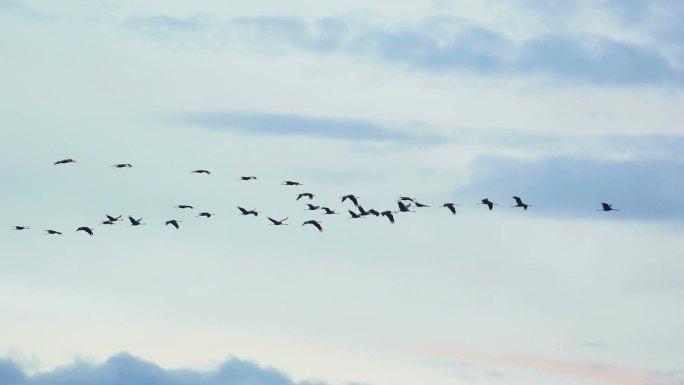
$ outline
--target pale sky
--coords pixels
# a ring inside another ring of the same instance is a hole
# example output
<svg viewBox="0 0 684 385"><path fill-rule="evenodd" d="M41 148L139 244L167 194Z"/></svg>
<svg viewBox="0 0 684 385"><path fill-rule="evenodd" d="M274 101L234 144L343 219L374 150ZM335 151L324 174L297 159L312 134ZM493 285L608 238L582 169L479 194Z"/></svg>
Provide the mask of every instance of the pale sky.
<svg viewBox="0 0 684 385"><path fill-rule="evenodd" d="M262 1L240 2L0 0L0 195L3 199L0 261L0 385L171 384L333 385L558 384L684 385L683 235L684 105L684 3L674 0L528 1ZM346 220L350 203L340 203L340 195L358 194L364 207L396 211L396 197L409 194L432 206L413 214L397 214L393 226L383 219ZM333 207L344 215L328 216L304 211L298 192L314 192L314 203ZM146 227L99 226L106 214L143 217ZM513 194L533 205L527 211L511 208ZM325 232L299 225L307 219L322 219ZM258 218L238 216L237 205L262 212ZM500 204L491 212L476 203L485 196ZM289 226L269 226L266 217L289 218ZM461 203L455 216L439 206L446 201ZM613 203L620 212L596 212L603 201ZM183 221L178 231L163 224L172 217ZM74 230L82 225L96 229L93 237ZM279 185L287 179L303 182L298 188ZM65 157L78 162L53 167L52 163ZM257 181L238 182L238 175L257 175ZM113 163L132 163L132 169L110 169ZM193 212L173 208L180 203L195 205ZM201 210L217 214L211 219L194 217ZM44 236L43 229L61 230L62 236ZM31 225L29 231L11 231L14 225ZM211 175L189 174L199 168L211 170Z"/></svg>

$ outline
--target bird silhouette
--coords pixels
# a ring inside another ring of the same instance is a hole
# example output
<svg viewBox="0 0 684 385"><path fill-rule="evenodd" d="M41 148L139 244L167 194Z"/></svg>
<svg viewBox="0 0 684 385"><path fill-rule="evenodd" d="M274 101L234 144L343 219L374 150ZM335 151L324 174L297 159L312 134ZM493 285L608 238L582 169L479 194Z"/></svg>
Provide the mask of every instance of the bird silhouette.
<svg viewBox="0 0 684 385"><path fill-rule="evenodd" d="M300 198L304 197L308 197L310 201L311 200L312 200L314 196L314 194L310 193L301 193L297 196L296 200L297 202Z"/></svg>
<svg viewBox="0 0 684 385"><path fill-rule="evenodd" d="M274 219L270 217L268 217L268 219L271 223L271 225L281 226L282 225L288 225L287 223L283 223L289 218L287 217L279 221Z"/></svg>
<svg viewBox="0 0 684 385"><path fill-rule="evenodd" d="M145 225L145 223L142 223L142 218L136 219L129 215L128 218L129 222L131 223L130 226L136 226Z"/></svg>
<svg viewBox="0 0 684 385"><path fill-rule="evenodd" d="M605 203L601 203L602 207L601 209L597 210L598 211L603 211L607 212L612 211L621 211L618 209L616 209L612 207L612 204L610 204L603 202Z"/></svg>
<svg viewBox="0 0 684 385"><path fill-rule="evenodd" d="M350 217L346 219L359 219L364 217L360 215L359 214L351 210L348 210L348 212L350 215Z"/></svg>
<svg viewBox="0 0 684 385"><path fill-rule="evenodd" d="M30 229L30 226L13 226L13 230L19 231L26 230Z"/></svg>
<svg viewBox="0 0 684 385"><path fill-rule="evenodd" d="M321 233L323 230L322 225L320 221L313 220L309 220L302 223L302 226L309 224L315 226Z"/></svg>
<svg viewBox="0 0 684 385"><path fill-rule="evenodd" d="M128 163L121 163L119 164L115 164L110 167L114 168L132 168L132 165Z"/></svg>
<svg viewBox="0 0 684 385"><path fill-rule="evenodd" d="M395 220L393 214L394 212L387 210L388 211L383 211L381 214L381 216L387 217L390 222L390 223L394 224L395 222Z"/></svg>
<svg viewBox="0 0 684 385"><path fill-rule="evenodd" d="M169 224L174 226L177 229L179 229L179 223L183 221L181 221L173 219L165 222L165 225L168 226Z"/></svg>
<svg viewBox="0 0 684 385"><path fill-rule="evenodd" d="M316 210L320 208L320 206L311 204L306 204L308 208L305 210L312 210L310 211Z"/></svg>
<svg viewBox="0 0 684 385"><path fill-rule="evenodd" d="M58 165L62 164L75 163L76 161L72 159L62 159L64 160L60 160L53 163L53 165Z"/></svg>
<svg viewBox="0 0 684 385"><path fill-rule="evenodd" d="M58 231L54 230L47 229L49 230L44 230L44 233L47 235L62 235L62 233Z"/></svg>
<svg viewBox="0 0 684 385"><path fill-rule="evenodd" d="M197 217L204 217L209 218L213 216L214 214L215 216L215 214L207 212L202 212L198 214Z"/></svg>
<svg viewBox="0 0 684 385"><path fill-rule="evenodd" d="M350 194L340 197L342 202L346 201L344 200L349 200L356 206L358 206L358 201L359 197L352 194Z"/></svg>
<svg viewBox="0 0 684 385"><path fill-rule="evenodd" d="M521 207L525 209L523 210L527 210L531 205L524 203L521 198L517 196L516 196L511 197L515 200L516 204L513 206L511 207Z"/></svg>
<svg viewBox="0 0 684 385"><path fill-rule="evenodd" d="M356 206L359 210L359 215L361 216L365 216L370 215L379 216L380 214L379 212L373 209L367 210L366 210L360 205Z"/></svg>
<svg viewBox="0 0 684 385"><path fill-rule="evenodd" d="M325 211L324 214L325 215L332 215L339 214L339 213L327 207L321 207L320 209Z"/></svg>
<svg viewBox="0 0 684 385"><path fill-rule="evenodd" d="M80 227L75 231L83 231L87 233L91 236L93 236L93 229L89 227L83 226L85 227Z"/></svg>
<svg viewBox="0 0 684 385"><path fill-rule="evenodd" d="M194 209L194 207L190 205L178 205L176 206L175 207L175 208L184 209Z"/></svg>
<svg viewBox="0 0 684 385"><path fill-rule="evenodd" d="M397 201L397 202L399 209L400 212L416 212L411 210L410 211L411 204L404 204L403 201Z"/></svg>
<svg viewBox="0 0 684 385"><path fill-rule="evenodd" d="M106 214L106 216L108 219L108 221L115 222L119 220L122 216L120 215L117 217L109 216L111 215Z"/></svg>
<svg viewBox="0 0 684 385"><path fill-rule="evenodd" d="M101 225L114 225L115 223L115 221L110 220L106 220L101 222Z"/></svg>
<svg viewBox="0 0 684 385"><path fill-rule="evenodd" d="M415 202L415 198L407 197L409 196L401 196L397 199L400 201L406 201Z"/></svg>
<svg viewBox="0 0 684 385"><path fill-rule="evenodd" d="M447 202L442 205L442 207L445 207L449 209L454 215L456 214L456 210L455 206L460 206L459 204L451 203L452 202Z"/></svg>
<svg viewBox="0 0 684 385"><path fill-rule="evenodd" d="M289 186L297 186L302 185L302 183L294 181L289 181L284 181L280 184L282 185Z"/></svg>
<svg viewBox="0 0 684 385"><path fill-rule="evenodd" d="M191 171L191 173L200 174L211 174L211 172L207 170L201 169L197 169L199 170L195 170Z"/></svg>
<svg viewBox="0 0 684 385"><path fill-rule="evenodd" d="M423 204L419 202L414 200L415 207L422 208L430 207L429 205Z"/></svg>
<svg viewBox="0 0 684 385"><path fill-rule="evenodd" d="M237 178L242 181L256 180L258 178L255 176L241 176Z"/></svg>
<svg viewBox="0 0 684 385"><path fill-rule="evenodd" d="M247 210L239 206L236 207L241 211L241 215L254 215L255 217L258 216L258 212L255 210Z"/></svg>
<svg viewBox="0 0 684 385"><path fill-rule="evenodd" d="M488 198L483 198L479 204L487 205L490 211L491 210L492 210L494 205L497 205L497 203L495 203L491 202Z"/></svg>

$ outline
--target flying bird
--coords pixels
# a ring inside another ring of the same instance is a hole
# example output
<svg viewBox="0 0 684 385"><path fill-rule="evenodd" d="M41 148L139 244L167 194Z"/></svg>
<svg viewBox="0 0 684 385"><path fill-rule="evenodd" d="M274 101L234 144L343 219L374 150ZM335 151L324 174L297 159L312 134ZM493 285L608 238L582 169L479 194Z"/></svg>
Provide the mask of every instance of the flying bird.
<svg viewBox="0 0 684 385"><path fill-rule="evenodd" d="M87 233L91 236L93 236L93 229L88 227L80 227L75 231L83 231Z"/></svg>
<svg viewBox="0 0 684 385"><path fill-rule="evenodd" d="M280 184L282 185L291 186L296 186L303 185L299 182L293 181L289 181L284 181Z"/></svg>
<svg viewBox="0 0 684 385"><path fill-rule="evenodd" d="M54 230L44 230L45 234L48 235L62 235L62 233L58 231Z"/></svg>
<svg viewBox="0 0 684 385"><path fill-rule="evenodd" d="M201 169L197 169L199 170L195 170L191 171L191 173L202 174L211 174L211 172L207 170Z"/></svg>
<svg viewBox="0 0 684 385"><path fill-rule="evenodd" d="M321 207L320 209L325 211L324 214L325 215L329 215L340 214L335 211L327 207Z"/></svg>
<svg viewBox="0 0 684 385"><path fill-rule="evenodd" d="M121 163L119 164L115 164L110 167L114 168L132 168L132 165L128 163Z"/></svg>
<svg viewBox="0 0 684 385"><path fill-rule="evenodd" d="M309 210L316 210L320 208L320 206L311 204L306 204L308 208L306 209Z"/></svg>
<svg viewBox="0 0 684 385"><path fill-rule="evenodd" d="M214 214L207 212L203 212L199 213L197 217L204 217L209 218L216 214Z"/></svg>
<svg viewBox="0 0 684 385"><path fill-rule="evenodd" d="M169 220L165 222L165 225L168 226L169 224L174 226L177 229L179 229L179 223L183 221L175 220Z"/></svg>
<svg viewBox="0 0 684 385"><path fill-rule="evenodd" d="M135 226L146 225L140 221L142 221L142 218L136 220L136 219L129 215L128 218L131 224L130 226Z"/></svg>
<svg viewBox="0 0 684 385"><path fill-rule="evenodd" d="M380 214L383 216L388 218L390 222L390 223L394 224L395 222L395 220L393 214L394 212L387 210L389 211L384 211Z"/></svg>
<svg viewBox="0 0 684 385"><path fill-rule="evenodd" d="M115 223L115 221L111 220L106 220L101 222L102 225L114 225Z"/></svg>
<svg viewBox="0 0 684 385"><path fill-rule="evenodd" d="M343 202L348 199L349 200L356 206L358 206L358 201L359 197L352 194L349 194L341 197L341 201Z"/></svg>
<svg viewBox="0 0 684 385"><path fill-rule="evenodd" d="M613 211L621 211L618 209L616 209L612 207L612 204L610 204L603 202L605 203L601 203L602 207L603 208L596 211L606 211L604 212Z"/></svg>
<svg viewBox="0 0 684 385"><path fill-rule="evenodd" d="M108 219L108 221L114 222L118 221L121 217L121 215L120 215L117 217L109 216L111 215L106 214L106 216Z"/></svg>
<svg viewBox="0 0 684 385"><path fill-rule="evenodd" d="M414 200L415 207L421 208L430 207L429 205L423 204L419 202Z"/></svg>
<svg viewBox="0 0 684 385"><path fill-rule="evenodd" d="M377 211L373 209L367 210L366 210L360 205L358 205L359 213L360 216L364 216L371 215L378 216L381 214Z"/></svg>
<svg viewBox="0 0 684 385"><path fill-rule="evenodd" d="M312 200L314 196L314 194L310 193L301 193L297 196L296 200L297 202L300 198L304 197L308 197L310 201L311 200Z"/></svg>
<svg viewBox="0 0 684 385"><path fill-rule="evenodd" d="M356 219L363 218L363 216L351 210L348 210L348 212L350 215L350 217L346 219Z"/></svg>
<svg viewBox="0 0 684 385"><path fill-rule="evenodd" d="M401 196L397 199L400 201L406 201L415 202L415 198L407 197L409 196Z"/></svg>
<svg viewBox="0 0 684 385"><path fill-rule="evenodd" d="M487 205L490 211L491 210L492 210L494 205L497 205L497 203L495 203L491 202L488 198L483 198L479 204Z"/></svg>
<svg viewBox="0 0 684 385"><path fill-rule="evenodd" d="M241 215L254 215L255 217L258 216L258 212L255 210L247 210L239 206L236 207L241 211Z"/></svg>
<svg viewBox="0 0 684 385"><path fill-rule="evenodd" d="M400 212L416 212L411 210L410 211L411 204L404 204L403 201L397 201L397 202L399 209Z"/></svg>
<svg viewBox="0 0 684 385"><path fill-rule="evenodd" d="M310 224L314 226L321 232L323 231L322 225L320 221L313 220L309 220L302 223L302 226L309 224Z"/></svg>
<svg viewBox="0 0 684 385"><path fill-rule="evenodd" d="M26 230L30 229L30 226L13 226L13 230L19 231Z"/></svg>
<svg viewBox="0 0 684 385"><path fill-rule="evenodd" d="M271 225L275 225L277 226L284 225L288 225L287 223L283 223L289 218L287 217L279 221L274 219L270 217L268 217L268 219L271 223Z"/></svg>
<svg viewBox="0 0 684 385"><path fill-rule="evenodd" d="M524 203L521 198L517 196L515 196L511 197L515 200L516 204L513 206L511 207L521 207L525 209L523 210L527 210L531 205L527 204Z"/></svg>
<svg viewBox="0 0 684 385"><path fill-rule="evenodd" d="M236 179L243 181L255 180L258 178L255 176L241 176Z"/></svg>
<svg viewBox="0 0 684 385"><path fill-rule="evenodd" d="M71 163L75 163L76 161L72 159L62 159L64 160L60 160L53 163L53 165L66 164Z"/></svg>
<svg viewBox="0 0 684 385"><path fill-rule="evenodd" d="M176 206L175 207L175 208L184 209L194 209L194 207L190 205L178 205Z"/></svg>
<svg viewBox="0 0 684 385"><path fill-rule="evenodd" d="M449 209L454 215L456 214L456 210L455 206L461 206L458 204L448 202L443 204L442 207L445 207Z"/></svg>

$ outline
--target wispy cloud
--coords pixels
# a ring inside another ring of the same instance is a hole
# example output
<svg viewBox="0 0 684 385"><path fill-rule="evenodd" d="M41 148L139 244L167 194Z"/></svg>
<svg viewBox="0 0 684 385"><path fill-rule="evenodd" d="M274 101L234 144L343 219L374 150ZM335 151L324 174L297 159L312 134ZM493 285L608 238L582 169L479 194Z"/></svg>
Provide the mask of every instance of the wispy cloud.
<svg viewBox="0 0 684 385"><path fill-rule="evenodd" d="M324 138L338 140L384 142L410 142L414 144L420 144L431 143L439 140L440 136L427 132L421 132L417 128L405 129L400 128L396 129L387 127L370 121L358 119L327 118L271 113L238 112L197 112L199 113L176 114L169 117L174 123L221 131L232 132L245 135L285 136L300 136Z"/></svg>
<svg viewBox="0 0 684 385"><path fill-rule="evenodd" d="M453 16L437 15L415 23L383 25L342 17L328 17L310 21L293 17L243 17L225 20L203 19L202 28L216 32L206 35L224 42L248 42L251 48L284 50L293 49L320 54L341 53L357 57L370 58L416 70L441 73L460 72L486 76L511 76L526 75L601 85L642 85L657 84L684 85L684 73L655 47L589 34L556 33L536 36L523 41L513 41L502 32ZM136 16L124 22L124 26L153 35L183 32L188 26L199 27L201 23L196 16L183 19L158 16Z"/></svg>
<svg viewBox="0 0 684 385"><path fill-rule="evenodd" d="M0 359L0 384L7 385L126 385L134 384L157 385L213 385L236 384L261 385L319 385L323 383L305 381L297 382L288 378L283 374L273 369L260 367L250 362L233 359L227 361L216 370L208 372L204 372L192 370L170 370L164 369L153 363L141 360L126 353L120 353L110 358L102 364L92 365L82 362L78 362L68 366L59 368L53 371L33 376L29 376L16 364L11 361Z"/></svg>

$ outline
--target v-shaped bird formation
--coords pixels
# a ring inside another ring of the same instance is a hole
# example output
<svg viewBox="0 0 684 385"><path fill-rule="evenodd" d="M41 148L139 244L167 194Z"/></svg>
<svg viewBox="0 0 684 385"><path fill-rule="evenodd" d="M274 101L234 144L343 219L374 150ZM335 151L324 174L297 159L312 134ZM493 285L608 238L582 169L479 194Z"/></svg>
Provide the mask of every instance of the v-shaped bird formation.
<svg viewBox="0 0 684 385"><path fill-rule="evenodd" d="M431 207L430 205L419 202L416 198L407 196L399 196L396 201L397 209L380 211L373 209L366 209L360 203L360 197L353 194L349 194L339 197L341 203L348 201L357 209L348 209L349 217L346 219L362 219L370 217L385 217L390 224L395 224L395 214L404 213L417 213L413 208L422 209ZM312 203L305 203L304 211L323 211L320 215L340 215L337 211L328 207ZM259 217L260 212L255 209L247 209L237 205L238 215ZM323 232L323 223L319 220L312 219L304 221L301 225L303 228L307 225L316 228L319 232ZM522 208L526 212L532 205L524 202L520 196L513 196L514 203L513 208ZM113 225L122 220L122 215L114 216L106 214L106 219L100 222L101 225ZM285 226L289 217L278 219L268 216L268 225L279 226ZM145 225L142 218L136 218L128 214L128 226L135 227ZM452 215L457 214L456 207L461 205L453 202L446 202L439 207L449 209ZM171 226L177 230L181 228L182 220L170 219L162 223L166 226ZM493 202L488 198L483 198L477 205L485 205L491 212L498 203ZM595 211L611 212L620 210L608 203L602 202L601 207ZM84 233L90 236L95 234L94 228L87 226L78 226L75 231ZM296 195L295 202L305 197L311 202L316 195L310 192L301 192ZM133 168L132 163L115 163L109 167L116 169ZM240 182L257 181L257 176L241 176L234 178ZM54 162L53 166L77 163L74 159L69 158ZM303 186L302 182L286 180L281 183L282 186ZM193 174L212 175L211 171L204 169L197 169L189 172ZM61 235L64 233L54 229L44 229L44 235ZM16 225L11 228L16 231L26 231L32 228L27 225ZM194 210L194 206L186 204L177 204L175 208L183 210ZM208 219L216 214L204 211L195 216Z"/></svg>

